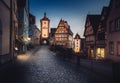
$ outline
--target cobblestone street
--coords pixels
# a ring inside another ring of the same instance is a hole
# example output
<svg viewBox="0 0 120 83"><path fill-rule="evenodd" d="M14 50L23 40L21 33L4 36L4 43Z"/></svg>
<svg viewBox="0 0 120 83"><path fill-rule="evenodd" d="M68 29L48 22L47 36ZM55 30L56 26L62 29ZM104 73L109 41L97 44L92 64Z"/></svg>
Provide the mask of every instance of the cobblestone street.
<svg viewBox="0 0 120 83"><path fill-rule="evenodd" d="M36 48L38 49L33 51L35 52L30 52L26 54L28 55L19 55L17 60L12 62L12 63L7 64L3 67L0 70L0 83L114 83L111 79L104 77L106 76L99 75L89 70L72 63L65 61L56 56L54 52L49 51L48 46L42 46L38 48Z"/></svg>

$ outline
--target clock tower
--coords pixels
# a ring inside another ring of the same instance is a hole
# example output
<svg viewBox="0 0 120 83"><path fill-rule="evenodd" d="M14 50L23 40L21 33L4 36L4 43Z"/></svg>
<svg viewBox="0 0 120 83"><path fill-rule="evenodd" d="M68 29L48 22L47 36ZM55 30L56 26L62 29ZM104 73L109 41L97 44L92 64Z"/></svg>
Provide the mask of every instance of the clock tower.
<svg viewBox="0 0 120 83"><path fill-rule="evenodd" d="M50 24L50 20L46 17L46 13L44 13L44 17L40 20L41 28L41 38L40 43L43 44L49 44L49 32Z"/></svg>

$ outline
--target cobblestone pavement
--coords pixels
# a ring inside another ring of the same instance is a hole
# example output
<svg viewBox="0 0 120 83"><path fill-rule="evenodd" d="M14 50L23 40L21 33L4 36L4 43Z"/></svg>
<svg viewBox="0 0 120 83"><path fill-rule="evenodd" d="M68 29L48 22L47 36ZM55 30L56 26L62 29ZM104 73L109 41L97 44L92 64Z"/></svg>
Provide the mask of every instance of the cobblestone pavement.
<svg viewBox="0 0 120 83"><path fill-rule="evenodd" d="M112 81L113 80L101 75L99 75L89 70L72 63L68 62L58 58L53 52L49 51L48 46L42 46L36 50L35 51L35 52L30 53L30 52L25 55L19 55L17 60L10 63L6 66L1 69L0 72L0 83L115 83Z"/></svg>

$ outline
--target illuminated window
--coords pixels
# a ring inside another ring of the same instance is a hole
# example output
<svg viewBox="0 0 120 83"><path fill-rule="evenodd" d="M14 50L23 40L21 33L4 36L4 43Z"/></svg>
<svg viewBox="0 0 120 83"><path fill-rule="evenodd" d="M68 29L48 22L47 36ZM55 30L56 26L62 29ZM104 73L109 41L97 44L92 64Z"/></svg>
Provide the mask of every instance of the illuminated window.
<svg viewBox="0 0 120 83"><path fill-rule="evenodd" d="M97 57L101 57L104 58L105 53L105 49L103 48L97 48Z"/></svg>
<svg viewBox="0 0 120 83"><path fill-rule="evenodd" d="M94 57L94 50L92 49L91 48L90 53L91 57Z"/></svg>
<svg viewBox="0 0 120 83"><path fill-rule="evenodd" d="M61 38L59 38L59 41L61 41Z"/></svg>
<svg viewBox="0 0 120 83"><path fill-rule="evenodd" d="M97 51L97 56L100 56L100 48L98 48Z"/></svg>
<svg viewBox="0 0 120 83"><path fill-rule="evenodd" d="M61 37L61 35L58 36Z"/></svg>
<svg viewBox="0 0 120 83"><path fill-rule="evenodd" d="M56 40L58 40L57 37Z"/></svg>

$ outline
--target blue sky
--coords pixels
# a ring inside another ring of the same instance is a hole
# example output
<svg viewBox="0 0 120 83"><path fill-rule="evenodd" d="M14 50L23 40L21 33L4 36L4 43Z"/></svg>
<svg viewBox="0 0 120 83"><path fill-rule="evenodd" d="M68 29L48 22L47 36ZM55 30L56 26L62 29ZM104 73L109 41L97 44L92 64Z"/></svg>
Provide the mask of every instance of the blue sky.
<svg viewBox="0 0 120 83"><path fill-rule="evenodd" d="M67 21L69 24L74 34L79 33L81 37L83 37L85 21L86 19L86 15L89 14L100 14L102 10L103 5L104 6L108 6L110 1L111 0L30 0L30 11L35 17L36 15L36 25L37 25L39 29L40 27L40 19L43 18L44 12L48 13L47 14L47 16L50 20L50 27L55 28L57 28L57 26L61 18Z"/></svg>

